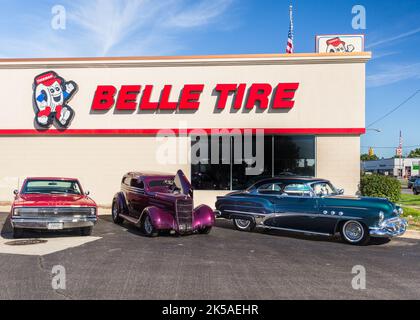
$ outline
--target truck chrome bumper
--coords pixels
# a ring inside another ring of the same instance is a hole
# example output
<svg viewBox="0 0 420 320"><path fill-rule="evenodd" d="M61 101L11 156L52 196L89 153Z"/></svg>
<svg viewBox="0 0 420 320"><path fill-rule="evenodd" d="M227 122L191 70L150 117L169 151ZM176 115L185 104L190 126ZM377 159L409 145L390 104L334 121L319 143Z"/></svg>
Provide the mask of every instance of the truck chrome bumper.
<svg viewBox="0 0 420 320"><path fill-rule="evenodd" d="M379 228L371 228L370 231L370 236L375 237L381 237L390 238L403 235L405 232L407 228L408 224L407 220L400 218L392 218L394 219L387 220L383 222L382 223Z"/></svg>
<svg viewBox="0 0 420 320"><path fill-rule="evenodd" d="M68 229L86 227L92 227L97 221L97 216L87 216L85 217L50 217L46 218L42 217L38 218L34 217L30 218L14 217L11 218L11 223L13 228L32 229L42 229L49 230L48 225L52 223L62 223L63 227L62 229Z"/></svg>

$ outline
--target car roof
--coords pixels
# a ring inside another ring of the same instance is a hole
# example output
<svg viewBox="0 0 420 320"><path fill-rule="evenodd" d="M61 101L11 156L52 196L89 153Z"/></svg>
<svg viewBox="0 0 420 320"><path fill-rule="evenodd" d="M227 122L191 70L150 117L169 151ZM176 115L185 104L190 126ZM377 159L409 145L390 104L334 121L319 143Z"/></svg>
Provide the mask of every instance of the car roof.
<svg viewBox="0 0 420 320"><path fill-rule="evenodd" d="M267 183L272 183L279 182L287 184L298 183L304 183L325 182L329 182L329 180L324 179L320 178L308 177L297 176L293 177L289 176L280 176L276 177L263 179L257 182L252 186L249 188L257 187Z"/></svg>
<svg viewBox="0 0 420 320"><path fill-rule="evenodd" d="M139 172L135 171L137 172L130 172L125 175L137 178L140 177L172 177L176 176L174 174L159 172L148 171L146 172Z"/></svg>
<svg viewBox="0 0 420 320"><path fill-rule="evenodd" d="M57 177L28 177L24 180L49 180L66 181L78 181L78 179L77 178L73 178Z"/></svg>

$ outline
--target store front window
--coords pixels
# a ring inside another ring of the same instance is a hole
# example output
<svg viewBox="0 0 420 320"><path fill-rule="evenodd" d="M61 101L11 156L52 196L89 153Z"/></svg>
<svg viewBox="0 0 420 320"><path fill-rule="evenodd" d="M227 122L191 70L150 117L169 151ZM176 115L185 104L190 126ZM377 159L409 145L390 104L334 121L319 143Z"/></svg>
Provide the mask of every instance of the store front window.
<svg viewBox="0 0 420 320"><path fill-rule="evenodd" d="M195 155L199 159L198 163L193 163L191 167L191 179L194 190L241 190L248 187L257 181L266 178L282 175L315 176L315 136L266 136L259 142L264 144L263 157L263 164L258 175L246 175L247 164L244 160L238 161L238 154L242 154L242 159L246 158L244 145L245 141L244 137L230 137L227 139L219 139L219 143L211 143L211 137L205 137L203 136L192 139L192 148L200 141L205 141L207 146L206 151ZM211 161L212 148L219 147L218 158L218 165ZM252 152L253 156L258 156L257 139L254 135L252 138ZM242 139L242 143L237 144L235 139ZM221 146L228 141L228 148Z"/></svg>

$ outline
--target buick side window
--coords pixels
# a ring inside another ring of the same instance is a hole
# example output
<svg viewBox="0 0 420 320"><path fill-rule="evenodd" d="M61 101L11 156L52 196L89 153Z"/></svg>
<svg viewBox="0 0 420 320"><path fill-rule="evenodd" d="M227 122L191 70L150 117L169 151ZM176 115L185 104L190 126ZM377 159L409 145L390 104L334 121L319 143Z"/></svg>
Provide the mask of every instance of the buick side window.
<svg viewBox="0 0 420 320"><path fill-rule="evenodd" d="M262 194L281 194L281 191L282 189L280 185L276 183L270 183L261 186L258 188L258 192Z"/></svg>
<svg viewBox="0 0 420 320"><path fill-rule="evenodd" d="M284 188L283 192L289 196L309 196L311 195L311 191L310 187L304 184L292 184L288 185Z"/></svg>

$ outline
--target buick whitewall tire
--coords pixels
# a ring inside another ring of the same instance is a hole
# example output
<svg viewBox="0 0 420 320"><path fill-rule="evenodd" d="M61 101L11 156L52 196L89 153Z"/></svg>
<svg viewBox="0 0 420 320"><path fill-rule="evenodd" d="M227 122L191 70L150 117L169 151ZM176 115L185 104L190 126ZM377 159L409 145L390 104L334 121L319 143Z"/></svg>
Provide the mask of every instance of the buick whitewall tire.
<svg viewBox="0 0 420 320"><path fill-rule="evenodd" d="M120 217L120 213L119 206L115 200L114 199L112 206L112 218L114 223L118 224L122 224L124 220L124 219Z"/></svg>
<svg viewBox="0 0 420 320"><path fill-rule="evenodd" d="M341 224L340 232L343 240L348 243L354 245L364 245L368 243L370 239L369 235L369 231L367 227L362 223L358 221L354 220L350 220Z"/></svg>
<svg viewBox="0 0 420 320"><path fill-rule="evenodd" d="M252 231L254 230L256 225L254 221L246 219L233 219L233 222L236 229L240 231Z"/></svg>
<svg viewBox="0 0 420 320"><path fill-rule="evenodd" d="M145 212L142 221L141 227L143 234L149 237L154 237L158 236L158 232L153 225L149 214L148 212Z"/></svg>

